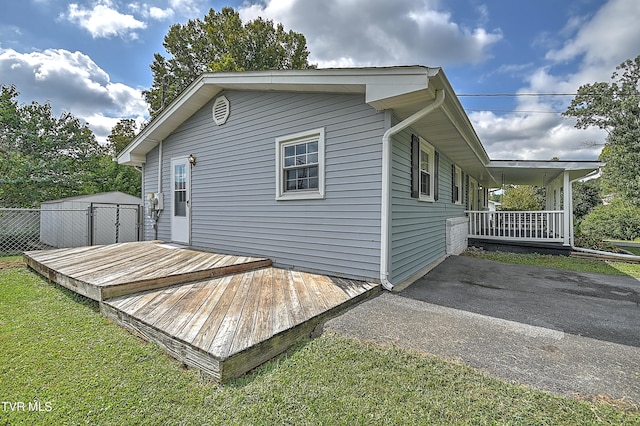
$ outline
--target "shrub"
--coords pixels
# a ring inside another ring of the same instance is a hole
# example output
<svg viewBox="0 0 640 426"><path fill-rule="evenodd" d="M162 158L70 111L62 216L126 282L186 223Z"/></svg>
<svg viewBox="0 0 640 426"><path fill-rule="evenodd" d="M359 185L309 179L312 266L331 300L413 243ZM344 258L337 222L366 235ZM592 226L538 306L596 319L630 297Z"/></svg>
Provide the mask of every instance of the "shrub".
<svg viewBox="0 0 640 426"><path fill-rule="evenodd" d="M574 242L574 246L589 249L614 253L621 253L621 249L614 244L610 242L604 241L601 238L589 236L582 234L578 235L575 235Z"/></svg>
<svg viewBox="0 0 640 426"><path fill-rule="evenodd" d="M606 238L622 240L633 240L640 236L640 207L637 207L626 201L620 199L616 199L610 204L595 207L584 219L580 225L581 232L587 236L597 238Z"/></svg>

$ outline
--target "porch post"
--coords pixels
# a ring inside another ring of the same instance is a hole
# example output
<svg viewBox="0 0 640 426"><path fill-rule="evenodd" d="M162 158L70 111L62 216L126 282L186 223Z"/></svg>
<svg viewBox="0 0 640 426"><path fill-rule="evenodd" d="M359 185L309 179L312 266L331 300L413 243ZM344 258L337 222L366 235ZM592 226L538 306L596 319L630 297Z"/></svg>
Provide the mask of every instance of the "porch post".
<svg viewBox="0 0 640 426"><path fill-rule="evenodd" d="M563 240L563 245L567 246L571 246L571 236L573 233L573 225L572 202L572 187L569 174L569 171L565 170L563 178L564 195L563 206L564 213L563 222L564 227Z"/></svg>

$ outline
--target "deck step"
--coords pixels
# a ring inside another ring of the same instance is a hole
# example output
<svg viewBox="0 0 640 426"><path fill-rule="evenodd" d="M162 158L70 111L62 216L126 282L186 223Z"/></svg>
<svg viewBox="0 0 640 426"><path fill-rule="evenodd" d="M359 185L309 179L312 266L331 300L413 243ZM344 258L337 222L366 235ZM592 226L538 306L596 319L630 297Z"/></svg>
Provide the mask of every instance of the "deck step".
<svg viewBox="0 0 640 426"><path fill-rule="evenodd" d="M25 252L24 258L27 265L50 280L84 296L99 301L107 300L114 297L220 276L263 268L271 265L271 259L225 255L175 247L155 241L127 243L109 245Z"/></svg>
<svg viewBox="0 0 640 426"><path fill-rule="evenodd" d="M200 369L218 381L225 382L242 375L285 351L304 338L310 336L317 326L348 307L381 291L381 286L377 284L274 268L265 268L261 270L245 272L218 278L114 298L100 304L103 314L144 339L156 343L172 356L188 366Z"/></svg>

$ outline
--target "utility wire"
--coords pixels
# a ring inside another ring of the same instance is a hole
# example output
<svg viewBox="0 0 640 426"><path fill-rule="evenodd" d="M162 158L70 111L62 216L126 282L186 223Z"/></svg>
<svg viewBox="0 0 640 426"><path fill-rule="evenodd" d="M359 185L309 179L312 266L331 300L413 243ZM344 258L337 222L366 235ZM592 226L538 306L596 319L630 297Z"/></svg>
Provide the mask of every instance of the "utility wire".
<svg viewBox="0 0 640 426"><path fill-rule="evenodd" d="M457 94L458 97L531 97L554 96L576 96L578 93L483 93L477 94Z"/></svg>
<svg viewBox="0 0 640 426"><path fill-rule="evenodd" d="M514 113L529 113L552 114L562 114L562 112L554 111L546 111L524 110L511 110L489 109L467 109L467 111L474 112L491 112Z"/></svg>

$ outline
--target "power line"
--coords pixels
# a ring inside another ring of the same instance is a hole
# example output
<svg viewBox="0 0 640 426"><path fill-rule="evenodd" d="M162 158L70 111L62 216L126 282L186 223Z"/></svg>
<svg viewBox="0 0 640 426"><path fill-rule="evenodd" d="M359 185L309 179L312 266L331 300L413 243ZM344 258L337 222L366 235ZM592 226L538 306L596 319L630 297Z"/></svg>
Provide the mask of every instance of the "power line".
<svg viewBox="0 0 640 426"><path fill-rule="evenodd" d="M467 109L467 111L472 112L491 112L514 113L529 113L552 114L562 114L562 112L554 111L546 111L524 110L511 110L489 109Z"/></svg>
<svg viewBox="0 0 640 426"><path fill-rule="evenodd" d="M578 93L480 93L478 94L457 94L458 97L530 97L553 96L576 96Z"/></svg>

